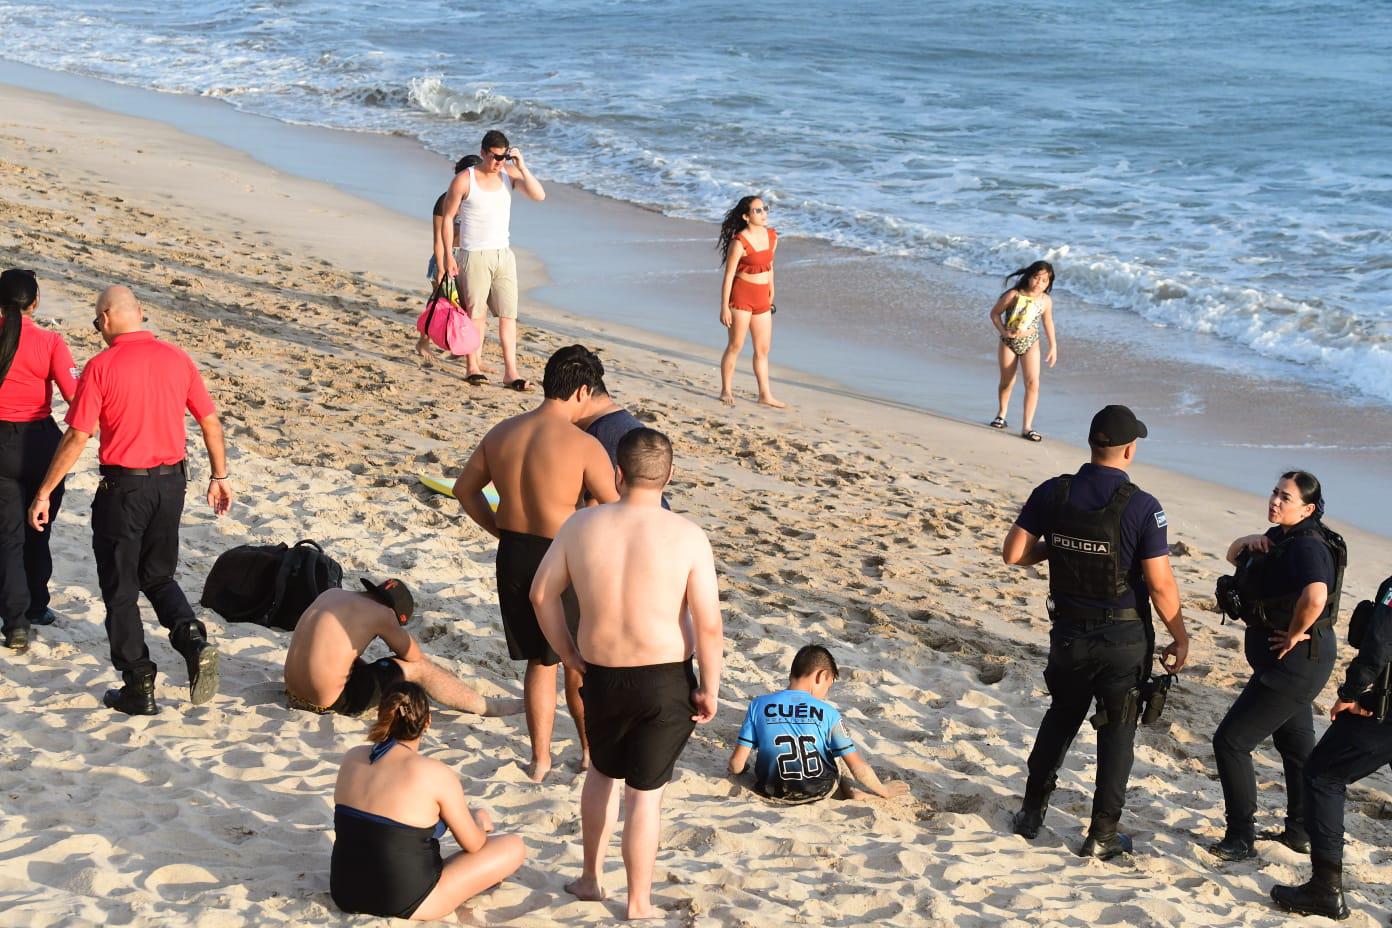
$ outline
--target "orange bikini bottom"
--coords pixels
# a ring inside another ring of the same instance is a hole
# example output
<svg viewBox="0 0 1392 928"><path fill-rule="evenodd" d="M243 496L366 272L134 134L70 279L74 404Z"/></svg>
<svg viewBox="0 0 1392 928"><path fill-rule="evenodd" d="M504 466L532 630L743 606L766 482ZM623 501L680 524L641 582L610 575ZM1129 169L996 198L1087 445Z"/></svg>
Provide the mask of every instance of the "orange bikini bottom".
<svg viewBox="0 0 1392 928"><path fill-rule="evenodd" d="M748 311L756 315L768 312L771 307L771 284L767 282L763 283L755 283L744 280L736 276L732 283L729 302L732 309Z"/></svg>

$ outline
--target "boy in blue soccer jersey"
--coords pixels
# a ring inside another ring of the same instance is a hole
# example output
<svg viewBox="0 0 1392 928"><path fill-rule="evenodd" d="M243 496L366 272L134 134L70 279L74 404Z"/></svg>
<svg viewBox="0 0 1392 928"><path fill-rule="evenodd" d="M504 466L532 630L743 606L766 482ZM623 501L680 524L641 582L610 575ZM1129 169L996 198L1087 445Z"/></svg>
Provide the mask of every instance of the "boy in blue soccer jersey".
<svg viewBox="0 0 1392 928"><path fill-rule="evenodd" d="M836 662L828 650L818 644L801 647L793 660L788 689L756 698L749 707L729 764L730 774L738 776L745 772L751 751L757 750L755 765L755 790L766 797L791 802L809 802L821 799L839 786L841 798L859 798L872 795L887 799L908 792L906 783L891 781L881 782L849 737L838 710L824 700L839 674ZM837 758L844 761L855 783L839 779Z"/></svg>

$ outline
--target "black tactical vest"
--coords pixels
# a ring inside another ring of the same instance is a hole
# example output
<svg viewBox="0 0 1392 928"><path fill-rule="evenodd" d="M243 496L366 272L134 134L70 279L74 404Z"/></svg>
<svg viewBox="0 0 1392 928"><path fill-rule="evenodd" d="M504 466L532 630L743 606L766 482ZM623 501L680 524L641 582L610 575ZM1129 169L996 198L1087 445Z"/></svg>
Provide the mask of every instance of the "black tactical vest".
<svg viewBox="0 0 1392 928"><path fill-rule="evenodd" d="M1068 502L1073 475L1063 475L1058 479L1051 505L1050 530L1047 537L1051 596L1066 596L1113 601L1129 590L1126 573L1130 565L1121 564L1120 543L1122 515L1137 487L1126 481L1117 489L1104 507L1096 510L1081 510Z"/></svg>
<svg viewBox="0 0 1392 928"><path fill-rule="evenodd" d="M1297 538L1315 537L1327 547L1335 566L1334 584L1329 590L1325 608L1310 629L1331 627L1337 619L1343 577L1347 561L1347 550L1343 538L1317 520L1310 520L1305 527L1287 534L1265 554L1254 556L1248 569L1253 574L1249 582L1258 591L1268 585L1268 579L1279 575L1284 569L1283 558ZM1244 609L1244 619L1257 621L1272 629L1283 630L1289 628L1302 591L1282 596L1264 597L1252 596L1249 601L1250 616Z"/></svg>

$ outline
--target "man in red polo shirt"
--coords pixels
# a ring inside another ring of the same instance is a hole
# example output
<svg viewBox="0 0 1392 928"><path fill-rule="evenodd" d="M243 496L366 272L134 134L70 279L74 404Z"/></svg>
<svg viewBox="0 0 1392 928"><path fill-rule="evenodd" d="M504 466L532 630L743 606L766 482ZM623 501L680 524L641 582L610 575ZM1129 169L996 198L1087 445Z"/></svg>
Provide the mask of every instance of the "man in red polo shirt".
<svg viewBox="0 0 1392 928"><path fill-rule="evenodd" d="M226 468L223 433L212 402L194 364L186 353L142 330L143 310L128 287L116 286L103 291L97 300L95 326L108 346L85 367L66 418L68 427L29 510L30 525L40 531L49 520L50 494L72 467L94 431L100 430L99 462L102 479L92 505L93 544L113 664L123 674L123 688L106 692L103 703L131 715L155 715L154 682L156 667L145 644L137 595L143 591L188 667L191 702L196 705L209 701L218 687L218 655L174 577L178 554L178 531L185 498L186 478L184 413L187 408L200 425L212 470L206 498L218 517L228 512L233 498Z"/></svg>

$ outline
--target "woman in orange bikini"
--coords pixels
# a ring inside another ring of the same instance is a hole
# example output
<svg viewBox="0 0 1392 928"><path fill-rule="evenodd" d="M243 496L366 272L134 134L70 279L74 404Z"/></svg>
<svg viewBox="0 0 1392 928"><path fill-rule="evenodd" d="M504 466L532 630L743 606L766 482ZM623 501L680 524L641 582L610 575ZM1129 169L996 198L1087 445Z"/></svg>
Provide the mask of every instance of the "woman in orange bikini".
<svg viewBox="0 0 1392 928"><path fill-rule="evenodd" d="M728 343L721 360L721 401L733 406L733 381L736 364L747 333L753 336L753 366L759 393L758 402L782 409L786 405L775 399L771 391L768 374L768 355L771 343L774 302L774 283L773 264L777 241L777 233L767 225L767 208L763 199L757 196L745 196L727 213L722 224L717 246L725 264L720 305L720 322L728 331Z"/></svg>

